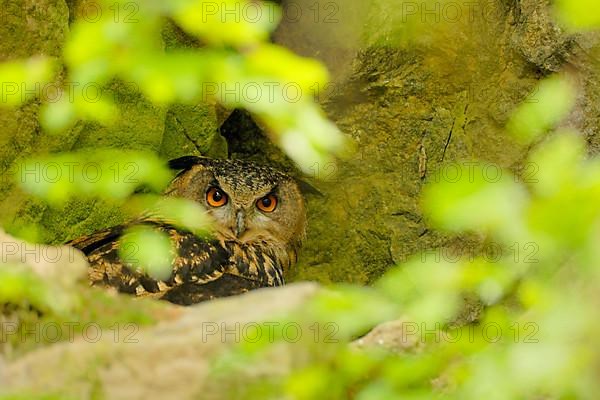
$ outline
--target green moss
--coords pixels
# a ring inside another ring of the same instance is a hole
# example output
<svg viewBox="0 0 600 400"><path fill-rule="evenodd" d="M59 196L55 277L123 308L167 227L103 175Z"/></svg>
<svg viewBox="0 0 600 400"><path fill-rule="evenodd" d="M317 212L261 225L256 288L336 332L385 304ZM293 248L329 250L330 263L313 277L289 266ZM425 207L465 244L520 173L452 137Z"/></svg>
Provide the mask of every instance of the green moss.
<svg viewBox="0 0 600 400"><path fill-rule="evenodd" d="M26 57L37 54L42 54L59 57L63 41L68 33L68 25L69 11L65 1L43 0L15 2L11 0L2 0L0 4L2 11L2 23L0 27L0 59L13 59Z"/></svg>
<svg viewBox="0 0 600 400"><path fill-rule="evenodd" d="M201 103L196 105L173 105L167 113L165 121L165 132L160 154L167 158L174 158L186 155L208 155L211 151L216 136L218 136L218 128L216 120L215 108L207 104Z"/></svg>
<svg viewBox="0 0 600 400"><path fill-rule="evenodd" d="M137 85L127 82L115 81L101 91L102 96L114 101L118 107L119 113L118 118L112 126L105 126L95 123L85 123L85 129L82 130L73 146L73 150L82 149L92 149L102 147L113 147L121 149L150 150L159 151L163 137L166 108L154 105L137 93Z"/></svg>
<svg viewBox="0 0 600 400"><path fill-rule="evenodd" d="M111 126L103 126L96 123L80 122L66 133L50 135L42 130L38 121L39 103L34 101L14 109L0 108L0 122L3 127L3 133L0 137L0 170L2 174L0 181L0 225L12 234L49 243L60 243L111 225L122 223L126 217L117 204L104 201L74 199L61 207L48 208L46 204L22 191L19 186L20 177L10 173L14 168L15 162L34 155L109 147L113 148L152 151L168 159L191 154L226 156L226 146L217 131L217 119L214 106L209 104L187 105L175 105L169 108L153 105L140 94L135 84L115 79L101 91L102 97L115 102L119 110L118 119ZM13 49L3 49L8 53L26 56L37 54L42 46L45 54L58 54L57 48L61 45L68 27L68 8L62 2L49 8L52 17L42 25L24 28L25 16L41 17L40 10L30 10L10 18L22 16L22 20L11 20L14 28L0 28L0 36L2 44L21 45L18 52ZM164 36L167 48L197 46L170 24L166 25ZM31 37L41 36L43 32L53 29L44 39L25 41L26 46L22 46L23 37L13 38L14 34L22 34L19 29L30 30L36 27L41 30ZM38 226L38 233L32 236L25 232L31 226Z"/></svg>

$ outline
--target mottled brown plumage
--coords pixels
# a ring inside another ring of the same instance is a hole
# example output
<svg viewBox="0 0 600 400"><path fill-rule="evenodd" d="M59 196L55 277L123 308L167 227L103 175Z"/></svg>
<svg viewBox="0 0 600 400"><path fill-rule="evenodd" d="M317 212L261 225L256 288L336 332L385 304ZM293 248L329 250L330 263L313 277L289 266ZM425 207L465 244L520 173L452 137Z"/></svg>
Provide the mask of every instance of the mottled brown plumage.
<svg viewBox="0 0 600 400"><path fill-rule="evenodd" d="M274 169L239 160L217 160L191 156L170 161L170 167L181 171L166 190L165 195L191 199L203 206L213 221L211 238L203 238L169 224L149 218L141 218L135 222L165 233L170 237L176 251L170 276L164 280L157 280L121 260L118 253L119 240L128 225L117 226L70 242L86 254L91 265L89 276L91 284L116 288L120 292L163 299L178 304L187 305L214 298L233 295L257 288L283 285L283 272L296 261L297 253L304 239L306 219L303 198L295 181L289 176Z"/></svg>

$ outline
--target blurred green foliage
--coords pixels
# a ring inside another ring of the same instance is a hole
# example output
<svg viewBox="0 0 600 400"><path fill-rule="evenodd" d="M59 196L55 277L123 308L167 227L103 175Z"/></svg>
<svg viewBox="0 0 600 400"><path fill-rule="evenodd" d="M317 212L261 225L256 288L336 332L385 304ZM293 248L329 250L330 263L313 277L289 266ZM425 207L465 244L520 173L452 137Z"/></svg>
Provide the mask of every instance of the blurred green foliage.
<svg viewBox="0 0 600 400"><path fill-rule="evenodd" d="M512 116L507 126L508 130L519 139L527 143L552 128L565 117L573 104L575 99L575 90L570 82L564 77L556 76L542 81L536 90L540 97L535 101L524 103Z"/></svg>
<svg viewBox="0 0 600 400"><path fill-rule="evenodd" d="M587 156L585 140L578 132L557 128L574 105L575 91L567 75L556 75L541 81L536 102L523 103L514 113L506 128L521 143L530 146L529 165L536 165L536 178L525 183L507 169L491 179L482 162L464 163L455 180L443 180L427 185L423 195L423 207L433 225L448 232L473 234L499 246L495 255L463 256L453 260L419 255L385 274L373 288L359 290L340 287L289 320L302 321L304 329L319 324L334 323L338 343L329 343L311 338L303 341L290 373L286 374L285 383L258 383L256 389L243 388L243 394L261 394L261 398L394 399L594 399L600 390L598 362L600 358L598 336L600 325L594 316L600 304L600 274L597 267L600 233L600 157ZM557 1L556 8L564 20L583 27L598 23L593 4ZM215 375L230 373L235 367L233 360L246 360L243 366L251 365L246 357L265 357L273 347L245 343L224 359L228 369L221 366ZM362 336L374 323L392 320L404 321L370 343L369 348L359 350L348 346L348 342ZM461 313L476 298L484 307L473 321L461 319ZM410 338L406 347L392 342ZM292 346L282 337L280 343Z"/></svg>
<svg viewBox="0 0 600 400"><path fill-rule="evenodd" d="M135 85L150 100L158 104L210 102L216 101L229 108L242 107L247 109L266 126L271 137L305 172L316 162L325 163L331 160L331 156L343 150L345 141L338 129L326 119L312 97L310 87L327 84L327 70L319 62L297 56L285 48L268 43L269 35L280 19L280 12L276 4L238 0L230 0L221 2L182 0L172 2L150 1L115 2L111 0L93 3L95 12L76 20L62 52L66 75L58 78L56 89L62 96L47 95L39 116L43 127L50 132L63 131L81 119L110 124L118 118L118 109L112 99L99 94L115 77ZM9 93L1 93L10 101L5 104L18 104L27 100L26 89L32 83L49 81L54 62L46 57L13 62L0 67L0 77L3 82L12 82ZM161 32L167 21L172 21L187 33L204 43L203 47L164 51L160 40Z"/></svg>
<svg viewBox="0 0 600 400"><path fill-rule="evenodd" d="M151 276L157 279L167 280L172 272L171 264L173 260L173 255L171 255L171 244L168 236L149 227L141 226L131 227L123 237L120 242L119 249L119 255L124 261L145 270ZM141 246L144 251L139 251Z"/></svg>
<svg viewBox="0 0 600 400"><path fill-rule="evenodd" d="M597 1L591 0L580 0L576 1L562 0L556 0L555 5L556 13L558 18L565 23L565 25L572 29L578 30L585 29L596 29L600 23L600 5Z"/></svg>
<svg viewBox="0 0 600 400"><path fill-rule="evenodd" d="M7 62L0 64L0 76L3 82L1 95L2 97L2 103L10 106L14 106L31 99L35 93L23 91L23 87L33 87L37 84L48 84L52 79L56 69L55 61L43 56L40 56L26 60Z"/></svg>
<svg viewBox="0 0 600 400"><path fill-rule="evenodd" d="M600 275L597 268L600 232L600 158L586 158L584 140L575 132L559 130L544 138L531 153L529 161L539 166L539 180L525 184L507 170L503 170L501 179L488 179L481 168L464 169L457 180L439 182L428 185L423 197L423 207L434 226L450 232L475 234L498 245L499 250L496 255L464 256L454 259L417 256L387 273L371 288L340 287L318 299L299 315L288 317L310 332L311 324L335 326L335 343L315 339L309 334L299 347L297 361L284 383L258 384L256 390L270 395L262 398L329 399L474 399L594 398L598 392L599 324L594 316L600 303ZM215 375L231 373L236 364L232 360L246 360L243 366L250 365L252 357L265 357L273 348L265 337L262 344L245 343L225 358ZM374 324L395 319L404 322L360 351L347 344L363 334ZM536 138L535 133L548 128L545 121L535 118L519 128L523 138ZM472 321L461 319L461 313L476 298L485 308ZM554 111L566 116L569 101ZM554 87L559 77L552 77L541 84ZM556 97L557 91L542 91L543 96ZM520 115L530 105L524 104L514 115ZM539 102L548 103L553 99L541 97ZM284 336L279 342L292 346Z"/></svg>
<svg viewBox="0 0 600 400"><path fill-rule="evenodd" d="M155 155L141 152L128 151L126 159L123 152L111 149L100 149L96 150L74 153L64 153L56 155L32 158L20 164L14 165L11 173L26 191L43 199L52 204L62 204L75 196L95 197L119 200L125 200L141 187L145 187L155 192L160 192L169 182L172 177L172 173L164 167L164 162Z"/></svg>
<svg viewBox="0 0 600 400"><path fill-rule="evenodd" d="M475 234L500 246L498 258L480 256L454 261L416 258L388 272L373 288L337 287L317 299L299 315L288 316L288 320L316 327L320 340L333 333L334 341L319 340L305 335L296 345L298 358L285 378L253 384L243 381L243 392L264 398L327 399L429 399L433 397L453 399L522 399L527 398L594 399L599 391L600 324L594 317L600 304L600 275L596 264L600 254L600 158L587 158L581 134L555 128L573 104L574 90L565 76L555 76L541 82L536 103L523 103L506 127L517 139L533 148L528 160L538 167L537 181L522 183L509 170L503 170L500 179L488 179L483 168L462 169L459 180L431 183L424 192L423 207L434 226L450 232ZM283 49L265 42L274 24L267 20L252 24L203 15L205 2L181 1L165 3L149 1L141 5L137 23L127 24L107 17L94 24L77 22L64 54L71 81L105 84L115 76L136 82L145 96L156 102L193 102L203 98L204 83L215 83L210 95L229 107L246 106L272 130L273 138L304 168L340 149L342 138L309 98L303 96L296 104L276 96L273 103L224 96L220 85L231 83L297 83L301 88L326 79L326 72L316 62L299 58ZM82 98L71 102L48 103L42 117L48 130L64 129L79 118L90 118L107 124L116 115L112 104L102 101L91 103ZM358 349L347 345L377 324L394 319L406 321L402 329L393 329L394 336L411 335L417 343L410 347ZM186 31L208 43L201 51L163 52L152 39L159 33L162 18L170 18ZM64 195L116 193L121 198L132 194L136 184L111 187L62 182L56 187L25 183L27 189L50 200L62 200ZM263 357L276 347L265 336L259 341L244 343L214 365L214 376L231 375L231 369L251 369L253 357ZM26 297L43 308L45 292L24 273L16 281L7 273L0 280L7 287L1 302ZM555 5L562 19L577 27L597 26L596 3L559 1ZM1 67L4 74L19 82L48 79L50 60L33 67L30 61ZM159 253L147 253L148 263L160 260L167 251L164 238L140 229L129 232L134 243L147 242ZM139 183L158 190L166 175L151 156L139 156L149 171ZM474 298L484 305L484 310L468 325L458 317L469 299ZM204 226L199 215L193 229ZM277 344L290 345L281 334ZM181 220L180 211L166 217Z"/></svg>
<svg viewBox="0 0 600 400"><path fill-rule="evenodd" d="M25 299L33 307L43 312L53 312L59 314L67 310L74 299L73 294L66 291L61 291L62 287L52 282L46 282L38 275L31 271L24 271L16 263L13 265L7 265L0 270L0 304L19 304Z"/></svg>
<svg viewBox="0 0 600 400"><path fill-rule="evenodd" d="M149 100L158 105L212 103L217 102L230 109L241 107L249 110L263 123L271 137L305 172L316 163L326 163L343 150L345 140L335 125L327 120L312 97L310 87L327 83L328 74L324 66L314 60L300 57L282 47L269 43L269 36L280 20L280 10L275 4L235 0L221 2L180 0L175 2L137 1L115 2L111 0L86 3L72 25L60 60L39 56L26 60L16 60L0 65L3 104L10 107L29 102L37 92L41 103L39 116L42 127L50 133L63 134L78 121L85 120L112 125L120 118L117 99L102 95L116 78L136 89ZM12 175L25 191L58 206L75 197L100 198L121 203L131 209L142 202L134 195L140 186L157 194L165 187L172 175L156 155L125 149L100 149L92 151L46 156L15 165ZM163 218L195 232L206 231L206 223L192 203L181 200L162 207ZM201 45L165 50L161 37L167 24L174 24ZM138 244L140 257L147 249L149 259L161 252L165 258L164 246L150 246L142 241ZM152 243L164 243L154 234ZM192 210L194 218L183 218ZM147 238L136 234L130 237Z"/></svg>
<svg viewBox="0 0 600 400"><path fill-rule="evenodd" d="M77 276L43 276L34 272L22 265L14 263L0 266L0 323L2 327L0 334L0 354L4 357L17 357L37 348L63 341L71 341L88 334L93 336L100 330L117 336L119 328L133 329L154 324L166 307L165 303L124 297L118 297L101 289L85 287ZM61 278L66 278L70 282L61 282Z"/></svg>

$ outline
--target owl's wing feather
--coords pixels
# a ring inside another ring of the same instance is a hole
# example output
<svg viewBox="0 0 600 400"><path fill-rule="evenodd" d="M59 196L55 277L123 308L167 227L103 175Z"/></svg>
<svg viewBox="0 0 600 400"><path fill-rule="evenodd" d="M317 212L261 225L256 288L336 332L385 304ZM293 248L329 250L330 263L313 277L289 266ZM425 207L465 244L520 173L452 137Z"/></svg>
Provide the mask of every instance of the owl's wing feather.
<svg viewBox="0 0 600 400"><path fill-rule="evenodd" d="M216 298L240 294L264 286L257 281L228 273L223 273L219 278L213 281L207 281L202 284L192 283L185 283L174 287L167 291L161 298L176 304L185 305L189 305Z"/></svg>
<svg viewBox="0 0 600 400"><path fill-rule="evenodd" d="M82 251L84 254L89 255L93 251L106 244L114 241L122 235L125 229L126 225L120 225L102 230L67 242L66 244L74 247Z"/></svg>
<svg viewBox="0 0 600 400"><path fill-rule="evenodd" d="M237 243L199 237L189 232L154 221L143 221L144 224L149 225L169 236L177 252L171 266L173 271L166 280L154 279L142 270L124 262L119 255L119 240L127 226L117 226L70 242L70 244L82 250L88 257L90 264L89 278L92 285L111 286L120 292L163 299L178 304L187 305L210 299L238 294L260 287L269 286L277 286L283 284L283 277L274 255L265 249L264 255L260 246L249 249Z"/></svg>

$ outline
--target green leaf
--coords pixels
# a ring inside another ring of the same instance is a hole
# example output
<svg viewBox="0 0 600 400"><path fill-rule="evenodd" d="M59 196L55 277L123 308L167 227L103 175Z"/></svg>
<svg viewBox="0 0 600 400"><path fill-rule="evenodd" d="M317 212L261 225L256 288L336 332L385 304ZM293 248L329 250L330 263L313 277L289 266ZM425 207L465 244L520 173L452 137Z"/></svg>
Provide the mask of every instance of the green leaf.
<svg viewBox="0 0 600 400"><path fill-rule="evenodd" d="M207 235L210 230L210 217L207 215L206 210L195 201L189 199L159 196L138 196L127 204L133 216L138 216L142 214L146 217L171 224L187 230L198 235Z"/></svg>
<svg viewBox="0 0 600 400"><path fill-rule="evenodd" d="M170 239L167 235L154 229L141 225L129 229L122 238L119 244L119 255L124 261L145 272L156 279L165 280L169 277L172 271L172 263L174 255Z"/></svg>
<svg viewBox="0 0 600 400"><path fill-rule="evenodd" d="M553 76L542 81L535 92L535 96L526 102L520 105L511 117L507 125L507 130L518 139L526 143L533 140L558 124L561 120L567 116L573 105L575 100L575 89L565 76Z"/></svg>
<svg viewBox="0 0 600 400"><path fill-rule="evenodd" d="M146 186L155 191L160 191L167 185L171 178L171 171L166 167L165 163L153 154L134 151L120 151L112 149L98 149L91 151L35 158L20 164L15 177L23 189L54 204L59 204L74 196L95 197L110 199L123 200L141 186Z"/></svg>
<svg viewBox="0 0 600 400"><path fill-rule="evenodd" d="M572 29L584 29L582 30L592 29L600 27L600 3L595 0L579 0L575 1L571 0L558 0L553 4L559 20Z"/></svg>
<svg viewBox="0 0 600 400"><path fill-rule="evenodd" d="M494 232L503 238L510 239L520 238L524 233L520 223L528 197L523 187L518 184L512 174L505 170L491 176L484 165L475 162L470 165L465 162L456 167L458 172L457 179L443 179L439 182L430 184L425 187L423 195L423 207L434 223L441 227L455 232L466 231Z"/></svg>
<svg viewBox="0 0 600 400"><path fill-rule="evenodd" d="M218 2L205 1L182 0L174 2L174 6L170 11L171 15L180 26L189 33L200 37L211 44L225 44L235 46L247 46L266 41L270 32L276 27L281 15L279 9L271 3L261 2L254 2L246 0L226 0Z"/></svg>
<svg viewBox="0 0 600 400"><path fill-rule="evenodd" d="M0 64L0 105L17 106L35 97L41 98L48 88L46 86L54 76L56 68L56 64L55 60L42 56L38 56L25 60L11 61Z"/></svg>

